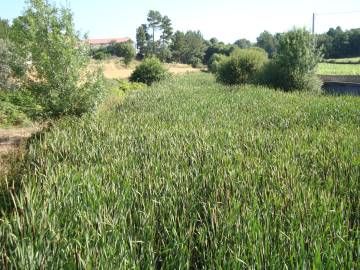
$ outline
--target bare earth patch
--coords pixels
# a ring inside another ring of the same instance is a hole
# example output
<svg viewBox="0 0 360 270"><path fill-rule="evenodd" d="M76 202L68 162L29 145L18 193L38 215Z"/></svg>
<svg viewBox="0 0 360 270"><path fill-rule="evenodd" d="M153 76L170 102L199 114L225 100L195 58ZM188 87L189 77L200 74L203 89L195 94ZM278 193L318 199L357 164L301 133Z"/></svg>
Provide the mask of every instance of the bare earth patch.
<svg viewBox="0 0 360 270"><path fill-rule="evenodd" d="M127 67L118 59L110 59L108 60L99 61L95 60L92 60L89 67L89 70L93 71L100 67L103 71L106 78L111 79L128 79L135 68L141 62L135 61ZM182 64L165 64L166 68L173 74L180 74L188 72L199 72L201 69L192 68L190 65Z"/></svg>

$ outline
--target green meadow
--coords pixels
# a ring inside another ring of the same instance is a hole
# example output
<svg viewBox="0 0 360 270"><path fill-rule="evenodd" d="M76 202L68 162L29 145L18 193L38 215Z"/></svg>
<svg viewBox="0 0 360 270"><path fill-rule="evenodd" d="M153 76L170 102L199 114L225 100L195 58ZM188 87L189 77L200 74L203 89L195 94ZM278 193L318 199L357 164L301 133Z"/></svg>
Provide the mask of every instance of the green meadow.
<svg viewBox="0 0 360 270"><path fill-rule="evenodd" d="M22 185L18 192L1 193L0 246L3 269L240 269L246 268L283 269L355 269L359 267L360 173L360 99L348 96L336 97L297 92L287 93L253 85L228 87L218 84L210 74L199 73L177 76L144 90L134 90L95 116L83 116L80 120L76 118L64 118L44 132L31 138L16 185Z"/></svg>

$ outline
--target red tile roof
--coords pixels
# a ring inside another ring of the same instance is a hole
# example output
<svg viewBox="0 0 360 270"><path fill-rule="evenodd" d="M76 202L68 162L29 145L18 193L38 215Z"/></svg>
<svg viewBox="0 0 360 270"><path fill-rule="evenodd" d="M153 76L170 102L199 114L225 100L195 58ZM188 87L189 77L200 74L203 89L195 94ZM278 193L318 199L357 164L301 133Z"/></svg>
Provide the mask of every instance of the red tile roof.
<svg viewBox="0 0 360 270"><path fill-rule="evenodd" d="M119 43L126 42L130 40L129 38L107 38L105 39L88 39L87 42L91 45L104 45L109 44L113 42Z"/></svg>

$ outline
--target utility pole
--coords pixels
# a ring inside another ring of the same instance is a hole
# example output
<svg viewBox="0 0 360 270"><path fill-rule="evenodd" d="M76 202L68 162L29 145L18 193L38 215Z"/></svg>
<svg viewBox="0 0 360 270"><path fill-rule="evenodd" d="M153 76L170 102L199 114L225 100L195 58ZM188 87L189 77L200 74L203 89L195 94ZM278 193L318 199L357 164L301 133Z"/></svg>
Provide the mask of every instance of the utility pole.
<svg viewBox="0 0 360 270"><path fill-rule="evenodd" d="M315 13L313 13L312 26L312 34L315 35Z"/></svg>

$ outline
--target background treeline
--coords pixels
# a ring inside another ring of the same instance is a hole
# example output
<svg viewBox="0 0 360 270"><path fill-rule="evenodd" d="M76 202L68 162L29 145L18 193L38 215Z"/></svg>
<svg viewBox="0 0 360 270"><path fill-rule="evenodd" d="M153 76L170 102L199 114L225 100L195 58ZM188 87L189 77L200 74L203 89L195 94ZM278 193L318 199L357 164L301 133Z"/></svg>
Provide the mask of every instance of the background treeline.
<svg viewBox="0 0 360 270"><path fill-rule="evenodd" d="M325 58L342 58L347 57L360 56L360 28L343 31L339 26L335 28L330 28L328 32L317 36L317 45L322 49Z"/></svg>
<svg viewBox="0 0 360 270"><path fill-rule="evenodd" d="M214 38L207 40L204 39L200 31L189 31L185 32L179 31L173 32L172 24L169 16L163 16L157 11L149 11L147 19L147 23L143 24L136 29L136 36L137 58L141 60L145 57L154 55L164 62L177 62L197 66L201 64L209 64L211 57L215 54L219 54L228 56L237 48L259 47L265 50L271 59L278 51L280 39L283 33L279 33L273 34L267 31L262 32L258 37L255 43L243 38L236 41L232 44L226 44ZM326 33L322 34L316 35L316 45L322 51L324 58L336 58L358 56L360 55L360 29L354 29L343 31L340 26L335 28L330 28Z"/></svg>

